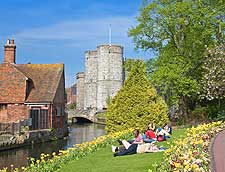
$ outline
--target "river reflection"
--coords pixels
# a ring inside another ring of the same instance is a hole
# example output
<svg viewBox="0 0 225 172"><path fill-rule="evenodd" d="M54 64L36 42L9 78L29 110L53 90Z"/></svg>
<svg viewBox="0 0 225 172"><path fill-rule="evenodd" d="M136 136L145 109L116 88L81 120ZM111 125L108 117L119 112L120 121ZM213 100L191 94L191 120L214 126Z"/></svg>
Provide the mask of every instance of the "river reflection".
<svg viewBox="0 0 225 172"><path fill-rule="evenodd" d="M28 165L28 161L29 157L31 157L38 158L42 152L43 153L47 154L48 153L56 152L59 150L65 149L69 147L71 147L75 144L79 144L85 142L93 140L95 138L105 134L105 126L100 124L84 123L86 124L75 124L70 127L70 131L69 136L67 139L50 142L39 144L32 145L15 149L0 152L0 170L4 167L10 167L11 164L14 164L14 167L20 167Z"/></svg>

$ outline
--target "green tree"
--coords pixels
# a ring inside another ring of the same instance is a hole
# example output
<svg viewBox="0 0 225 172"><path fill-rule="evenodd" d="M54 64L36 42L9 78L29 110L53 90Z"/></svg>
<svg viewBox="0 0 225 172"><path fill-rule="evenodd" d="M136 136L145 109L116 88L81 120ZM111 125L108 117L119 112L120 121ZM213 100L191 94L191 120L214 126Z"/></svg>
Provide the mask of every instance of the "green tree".
<svg viewBox="0 0 225 172"><path fill-rule="evenodd" d="M124 63L124 68L126 72L130 72L134 63L135 63L136 59L126 58L125 62Z"/></svg>
<svg viewBox="0 0 225 172"><path fill-rule="evenodd" d="M125 74L125 78L126 80L131 70L133 65L134 65L136 60L139 60L137 59L126 58L124 64L123 68L124 67Z"/></svg>
<svg viewBox="0 0 225 172"><path fill-rule="evenodd" d="M196 102L199 89L199 84L202 77L202 66L205 58L204 54L206 50L206 45L213 48L216 44L220 44L224 39L224 25L225 18L224 14L225 4L223 0L217 0L213 1L207 0L200 0L196 1L190 0L155 0L151 1L145 1L145 3L141 9L140 14L137 18L138 24L129 30L129 36L133 37L137 49L152 50L159 54L155 63L151 64L151 72L149 77L155 85L165 97L170 106L176 105L180 108L183 115L187 114L190 107L191 102Z"/></svg>
<svg viewBox="0 0 225 172"><path fill-rule="evenodd" d="M130 127L134 128L145 129L149 123L154 123L157 125L162 125L169 120L167 115L168 111L167 106L163 99L157 95L156 89L152 86L147 78L146 71L146 67L144 62L138 59L133 65L132 69L124 85L116 95L113 99L110 105L107 110L106 115L106 128L108 132L119 131L126 129Z"/></svg>
<svg viewBox="0 0 225 172"><path fill-rule="evenodd" d="M68 105L68 109L71 110L75 110L76 108L76 103L72 103Z"/></svg>

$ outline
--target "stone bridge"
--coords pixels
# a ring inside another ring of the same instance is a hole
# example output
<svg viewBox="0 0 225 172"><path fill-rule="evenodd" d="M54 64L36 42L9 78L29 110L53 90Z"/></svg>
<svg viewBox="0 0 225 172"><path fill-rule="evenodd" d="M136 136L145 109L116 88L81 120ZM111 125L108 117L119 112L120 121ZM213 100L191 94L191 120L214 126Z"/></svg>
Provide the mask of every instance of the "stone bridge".
<svg viewBox="0 0 225 172"><path fill-rule="evenodd" d="M105 124L105 118L103 117L99 117L97 116L98 112L94 111L77 110L73 111L67 111L68 115L68 120L72 122L72 123L79 122L77 123L82 122L90 122L94 123Z"/></svg>
<svg viewBox="0 0 225 172"><path fill-rule="evenodd" d="M76 110L74 111L70 111L66 112L68 113L68 118L71 122L72 120L72 123L77 122L92 122L92 123L96 121L96 119L95 114L92 114L88 111L84 111L84 110L82 111Z"/></svg>

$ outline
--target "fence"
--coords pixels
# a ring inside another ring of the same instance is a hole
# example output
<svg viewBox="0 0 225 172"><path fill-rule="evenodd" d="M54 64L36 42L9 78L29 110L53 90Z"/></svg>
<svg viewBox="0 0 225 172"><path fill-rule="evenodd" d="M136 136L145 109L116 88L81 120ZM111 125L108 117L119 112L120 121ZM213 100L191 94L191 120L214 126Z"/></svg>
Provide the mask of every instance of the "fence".
<svg viewBox="0 0 225 172"><path fill-rule="evenodd" d="M5 133L9 133L14 135L15 134L20 132L22 126L28 126L29 120L23 120L21 121L20 121L16 123L12 122L14 123L0 123L0 134Z"/></svg>

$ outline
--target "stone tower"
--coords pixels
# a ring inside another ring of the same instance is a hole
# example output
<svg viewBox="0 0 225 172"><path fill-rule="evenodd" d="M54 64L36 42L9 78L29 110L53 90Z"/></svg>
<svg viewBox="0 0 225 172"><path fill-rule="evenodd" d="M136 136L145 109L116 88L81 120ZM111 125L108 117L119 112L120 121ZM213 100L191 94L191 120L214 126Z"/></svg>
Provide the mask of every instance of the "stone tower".
<svg viewBox="0 0 225 172"><path fill-rule="evenodd" d="M97 51L86 51L85 54L85 81L84 97L85 95L84 104L84 109L86 110L96 108L97 92L97 70L98 64L97 58L98 56Z"/></svg>
<svg viewBox="0 0 225 172"><path fill-rule="evenodd" d="M76 74L77 84L77 98L76 96L77 107L75 107L79 110L83 110L84 108L84 75L85 77L84 72L80 72Z"/></svg>
<svg viewBox="0 0 225 172"><path fill-rule="evenodd" d="M123 62L124 64L123 55L123 47L118 45L99 45L95 51L85 51L85 73L77 73L77 109L82 110L87 110L93 114L100 111L107 109L107 99L114 97L119 90L122 86L124 81L124 77Z"/></svg>
<svg viewBox="0 0 225 172"><path fill-rule="evenodd" d="M110 98L114 97L117 92L122 87L123 83L123 75L124 77L123 70L123 48L122 46L114 45L101 45L97 47L98 56L97 61L98 61L97 76L98 76L97 83L97 110L99 111L103 110L107 108L107 104L106 100L110 97Z"/></svg>

